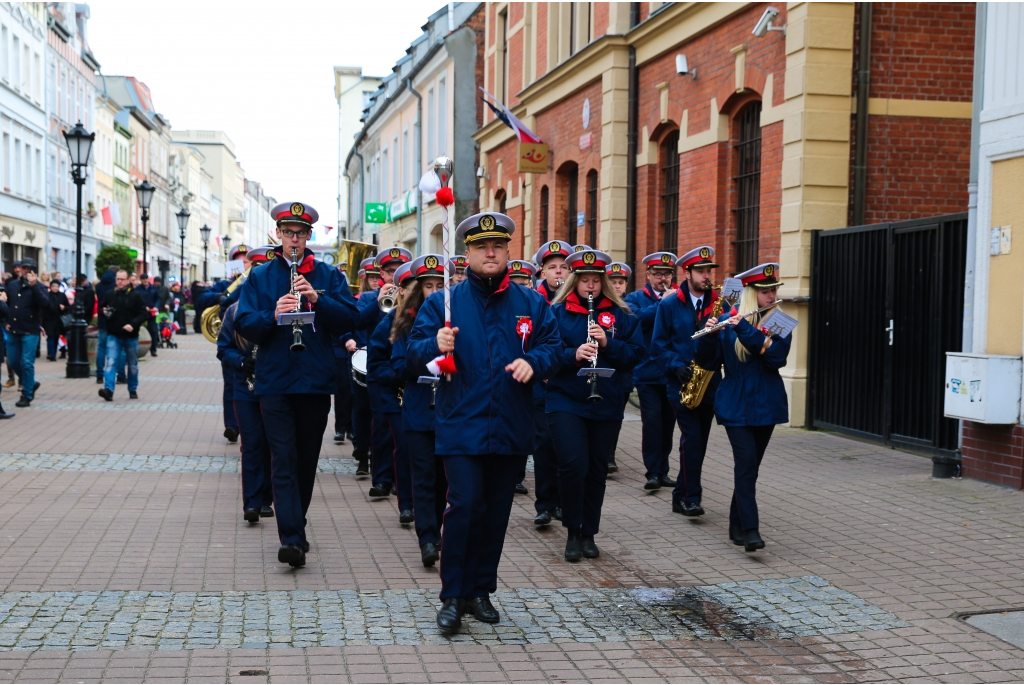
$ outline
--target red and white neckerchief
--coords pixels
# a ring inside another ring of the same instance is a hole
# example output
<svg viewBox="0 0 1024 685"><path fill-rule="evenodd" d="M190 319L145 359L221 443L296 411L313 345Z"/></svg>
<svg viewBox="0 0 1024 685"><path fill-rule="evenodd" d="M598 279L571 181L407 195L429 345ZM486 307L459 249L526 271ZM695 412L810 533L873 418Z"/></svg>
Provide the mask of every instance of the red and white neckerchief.
<svg viewBox="0 0 1024 685"><path fill-rule="evenodd" d="M527 316L518 316L515 328L517 336L521 338L522 342L522 350L525 354L528 338L532 334L533 326L531 317Z"/></svg>

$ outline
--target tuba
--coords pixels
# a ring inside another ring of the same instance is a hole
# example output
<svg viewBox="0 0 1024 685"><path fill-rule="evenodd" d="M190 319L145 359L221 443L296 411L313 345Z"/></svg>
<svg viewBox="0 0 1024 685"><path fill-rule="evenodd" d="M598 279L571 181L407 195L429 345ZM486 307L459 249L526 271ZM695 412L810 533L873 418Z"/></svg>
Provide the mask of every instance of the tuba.
<svg viewBox="0 0 1024 685"><path fill-rule="evenodd" d="M690 366L693 371L693 375L688 383L680 389L680 401L682 405L691 410L695 409L700 405L714 375L714 372L703 368L692 361ZM710 317L719 317L723 312L726 299L725 295L720 295L713 306Z"/></svg>
<svg viewBox="0 0 1024 685"><path fill-rule="evenodd" d="M206 339L213 343L217 342L222 323L221 308L218 304L205 308L201 316L200 325L200 329ZM252 268L251 266L246 271L235 279L225 291L225 295L230 296L236 289L242 285L248 276Z"/></svg>

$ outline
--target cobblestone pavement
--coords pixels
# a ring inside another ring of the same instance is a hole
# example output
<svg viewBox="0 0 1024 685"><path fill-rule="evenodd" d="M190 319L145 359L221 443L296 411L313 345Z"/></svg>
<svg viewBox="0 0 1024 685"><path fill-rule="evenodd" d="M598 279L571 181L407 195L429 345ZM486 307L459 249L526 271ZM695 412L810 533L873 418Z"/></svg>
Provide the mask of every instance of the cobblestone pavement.
<svg viewBox="0 0 1024 685"><path fill-rule="evenodd" d="M369 501L366 480L355 480L349 445L335 446L327 429L309 521L312 548L307 567L296 572L277 563L274 520L251 526L241 521L237 448L221 437L219 370L212 345L192 334L178 339L181 347L141 361L140 401L129 402L121 385L112 404L97 398L95 382L64 380L60 364L38 363L41 388L33 405L2 425L0 452L0 680L39 681L475 681L749 681L830 682L913 681L993 682L1024 680L1024 652L960 620L955 614L1024 606L1023 494L968 480L931 480L928 459L820 433L778 428L768 451L758 488L766 550L749 556L726 539L732 456L723 430L714 430L704 476L706 516L696 520L670 514L670 492L644 493L636 415L624 423L604 508L599 559L571 565L562 561L563 529L534 530L532 496L516 497L495 599L504 619L493 627L467 619L465 632L447 640L432 627L439 576L420 565L414 532L398 523L394 500Z"/></svg>

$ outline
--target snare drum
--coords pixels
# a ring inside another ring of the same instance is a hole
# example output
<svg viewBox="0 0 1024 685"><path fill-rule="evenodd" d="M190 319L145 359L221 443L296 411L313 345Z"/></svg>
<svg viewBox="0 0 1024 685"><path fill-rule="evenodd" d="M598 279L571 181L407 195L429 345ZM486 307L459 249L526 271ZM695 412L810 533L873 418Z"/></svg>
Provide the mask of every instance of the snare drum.
<svg viewBox="0 0 1024 685"><path fill-rule="evenodd" d="M367 364L367 348L361 347L354 352L351 359L351 371L353 380L359 385L363 387L367 386L366 378Z"/></svg>

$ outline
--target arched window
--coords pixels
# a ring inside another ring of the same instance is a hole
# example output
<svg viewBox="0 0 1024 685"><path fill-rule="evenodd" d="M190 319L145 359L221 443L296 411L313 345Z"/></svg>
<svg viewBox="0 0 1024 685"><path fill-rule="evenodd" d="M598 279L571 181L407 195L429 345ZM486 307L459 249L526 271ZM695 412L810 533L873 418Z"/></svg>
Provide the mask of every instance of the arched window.
<svg viewBox="0 0 1024 685"><path fill-rule="evenodd" d="M540 196L537 247L549 241L548 235L549 223L549 189L546 185L541 188Z"/></svg>
<svg viewBox="0 0 1024 685"><path fill-rule="evenodd" d="M661 214L660 218L661 238L660 250L676 253L678 240L679 182L679 154L678 150L679 132L674 130L666 136L661 143L659 151L660 184L660 204Z"/></svg>
<svg viewBox="0 0 1024 685"><path fill-rule="evenodd" d="M596 249L598 246L598 171L592 170L587 173L587 208L586 212L587 222L587 244Z"/></svg>
<svg viewBox="0 0 1024 685"><path fill-rule="evenodd" d="M495 196L495 200L498 206L498 212L503 214L506 213L506 194L504 190L499 190Z"/></svg>
<svg viewBox="0 0 1024 685"><path fill-rule="evenodd" d="M751 103L742 109L737 116L738 135L735 147L737 175L734 179L737 185L735 213L736 219L736 237L735 241L736 271L743 271L758 265L759 213L761 161L761 137L760 118L762 106L760 101Z"/></svg>
<svg viewBox="0 0 1024 685"><path fill-rule="evenodd" d="M559 211L564 207L565 213L561 215L560 220L566 228L565 239L569 244L577 244L578 208L578 166L573 162L569 162L562 167L558 174L557 200Z"/></svg>

